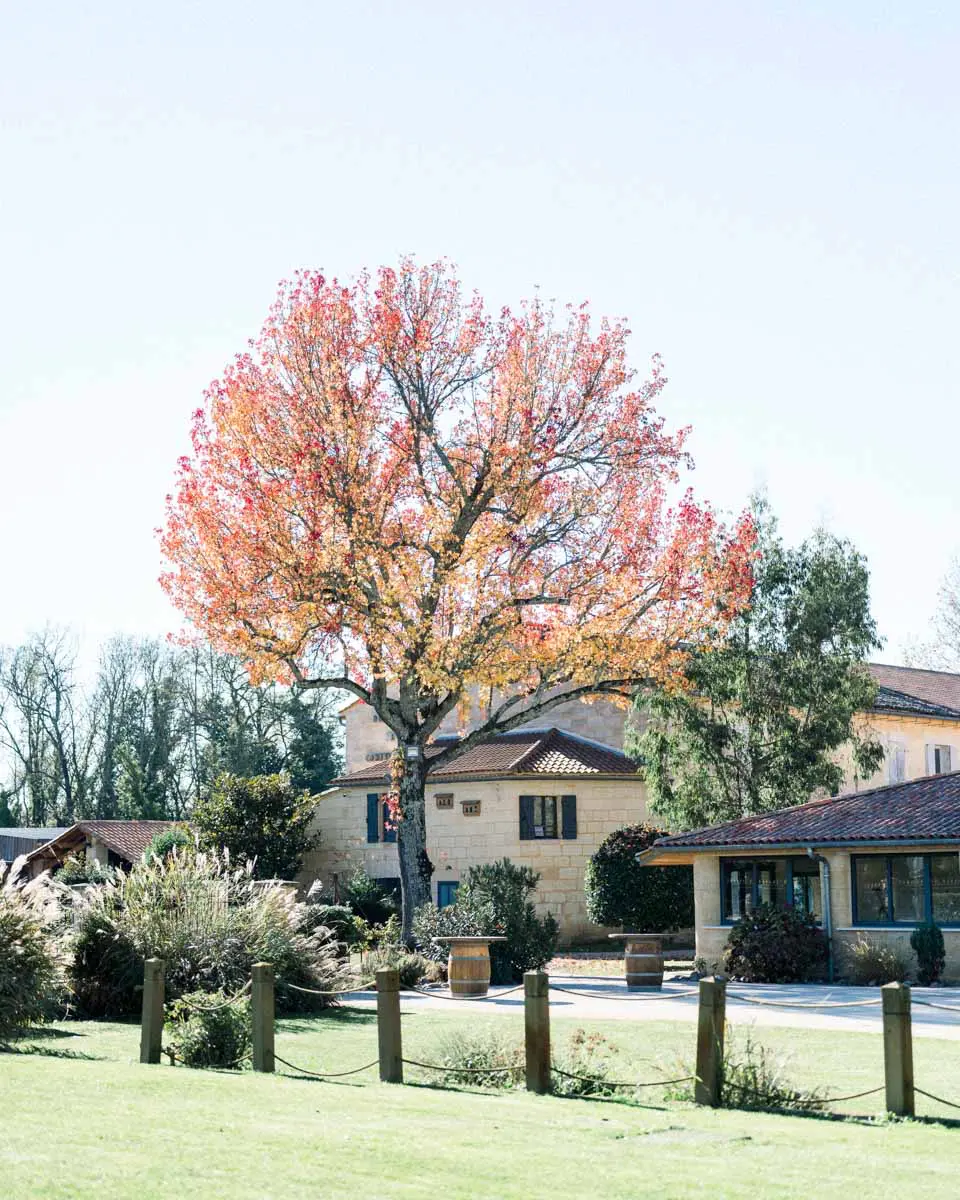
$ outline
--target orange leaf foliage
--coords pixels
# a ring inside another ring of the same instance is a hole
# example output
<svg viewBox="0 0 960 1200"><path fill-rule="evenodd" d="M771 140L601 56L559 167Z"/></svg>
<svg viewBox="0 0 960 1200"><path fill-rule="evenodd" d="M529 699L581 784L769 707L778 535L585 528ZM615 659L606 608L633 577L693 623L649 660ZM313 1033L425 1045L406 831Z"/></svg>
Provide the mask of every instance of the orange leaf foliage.
<svg viewBox="0 0 960 1200"><path fill-rule="evenodd" d="M538 301L492 317L477 296L465 296L449 265L405 262L349 285L306 271L284 285L258 340L208 390L206 407L195 414L192 456L182 459L161 545L171 566L162 582L181 611L219 647L247 658L256 679L301 677L325 683L346 678L357 695L383 697L387 683L417 699L391 716L410 733L473 686L537 695L556 686L627 694L638 680L674 681L686 645L717 639L749 593L754 530L745 517L730 531L688 494L670 508L687 431L668 432L653 405L665 381L657 360L650 380L636 387L624 356L628 331L618 322L592 323L586 306L557 313Z"/></svg>

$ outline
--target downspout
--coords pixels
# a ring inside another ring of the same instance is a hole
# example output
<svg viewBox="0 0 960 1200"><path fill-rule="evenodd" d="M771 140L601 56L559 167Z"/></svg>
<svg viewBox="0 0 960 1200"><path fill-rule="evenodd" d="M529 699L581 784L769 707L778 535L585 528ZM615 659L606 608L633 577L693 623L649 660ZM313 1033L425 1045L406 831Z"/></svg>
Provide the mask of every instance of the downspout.
<svg viewBox="0 0 960 1200"><path fill-rule="evenodd" d="M823 856L814 852L813 848L808 846L805 851L808 857L819 864L823 886L823 900L824 924L828 948L828 979L829 983L834 983L834 963L831 884L830 865L828 860Z"/></svg>

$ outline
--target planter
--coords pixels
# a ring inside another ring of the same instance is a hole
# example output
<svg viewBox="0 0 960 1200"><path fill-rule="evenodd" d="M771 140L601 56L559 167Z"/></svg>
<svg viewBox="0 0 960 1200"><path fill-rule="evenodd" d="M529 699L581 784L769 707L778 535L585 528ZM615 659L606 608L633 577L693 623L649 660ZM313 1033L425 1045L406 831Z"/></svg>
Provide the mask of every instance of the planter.
<svg viewBox="0 0 960 1200"><path fill-rule="evenodd" d="M489 952L489 943L507 940L502 937L450 937L435 939L437 943L449 943L448 975L451 997L458 998L487 995L489 987L491 972Z"/></svg>
<svg viewBox="0 0 960 1200"><path fill-rule="evenodd" d="M627 986L629 990L650 989L661 989L663 981L663 936L656 934L634 933L608 935L612 939L619 939L625 941L625 973Z"/></svg>

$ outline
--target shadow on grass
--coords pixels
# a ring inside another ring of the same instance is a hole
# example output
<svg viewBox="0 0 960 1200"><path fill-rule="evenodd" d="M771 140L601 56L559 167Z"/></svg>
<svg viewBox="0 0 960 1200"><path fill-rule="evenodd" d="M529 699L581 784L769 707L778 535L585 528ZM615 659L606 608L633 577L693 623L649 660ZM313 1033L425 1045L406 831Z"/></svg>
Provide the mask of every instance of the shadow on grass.
<svg viewBox="0 0 960 1200"><path fill-rule="evenodd" d="M377 1014L375 1010L360 1009L345 1007L338 1007L314 1014L300 1014L281 1017L277 1018L277 1031L287 1033L308 1033L317 1031L325 1026L365 1026L377 1023Z"/></svg>
<svg viewBox="0 0 960 1200"><path fill-rule="evenodd" d="M106 1056L81 1051L36 1045L30 1043L20 1044L0 1043L0 1054L6 1054L20 1056L41 1057L88 1061L108 1061Z"/></svg>

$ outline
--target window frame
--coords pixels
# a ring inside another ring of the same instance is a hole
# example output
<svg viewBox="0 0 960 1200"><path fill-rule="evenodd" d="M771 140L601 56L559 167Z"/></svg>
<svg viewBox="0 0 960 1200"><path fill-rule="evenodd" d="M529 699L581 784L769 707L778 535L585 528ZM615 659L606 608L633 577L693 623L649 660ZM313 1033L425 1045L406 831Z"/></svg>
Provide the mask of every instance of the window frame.
<svg viewBox="0 0 960 1200"><path fill-rule="evenodd" d="M850 854L851 915L853 925L866 928L915 929L921 924L933 921L933 896L931 858L943 856L956 857L960 864L960 851L905 851L900 854ZM922 894L923 898L923 915L920 921L910 920L897 920L894 905L893 882L893 860L906 857L921 857L923 864ZM884 859L886 867L886 881L888 908L891 914L890 920L873 921L860 918L857 891L857 861L862 860L873 860ZM960 920L935 922L943 929L960 929Z"/></svg>
<svg viewBox="0 0 960 1200"><path fill-rule="evenodd" d="M762 903L759 897L759 869L784 862L784 886L785 908L794 908L794 882L795 874L793 860L800 855L762 856L720 857L720 924L732 926L743 918L730 916L727 905L728 883L728 872L730 868L744 869L748 864L751 868L751 902L753 910ZM820 875L819 865L815 863L816 871L796 873L802 875ZM816 923L822 926L823 922L822 916Z"/></svg>

